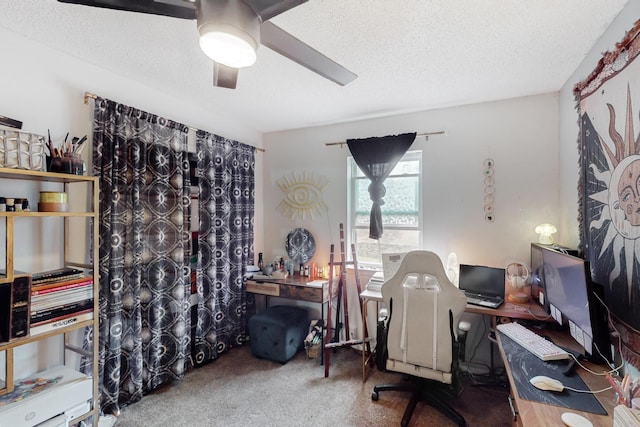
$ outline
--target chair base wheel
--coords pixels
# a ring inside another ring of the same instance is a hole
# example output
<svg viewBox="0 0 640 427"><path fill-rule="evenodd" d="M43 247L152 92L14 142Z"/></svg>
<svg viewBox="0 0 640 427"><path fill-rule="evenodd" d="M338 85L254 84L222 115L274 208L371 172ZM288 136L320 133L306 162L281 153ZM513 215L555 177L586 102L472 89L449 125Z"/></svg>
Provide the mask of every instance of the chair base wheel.
<svg viewBox="0 0 640 427"><path fill-rule="evenodd" d="M379 397L377 392L373 392L371 396L371 400L374 401L378 401L378 399Z"/></svg>

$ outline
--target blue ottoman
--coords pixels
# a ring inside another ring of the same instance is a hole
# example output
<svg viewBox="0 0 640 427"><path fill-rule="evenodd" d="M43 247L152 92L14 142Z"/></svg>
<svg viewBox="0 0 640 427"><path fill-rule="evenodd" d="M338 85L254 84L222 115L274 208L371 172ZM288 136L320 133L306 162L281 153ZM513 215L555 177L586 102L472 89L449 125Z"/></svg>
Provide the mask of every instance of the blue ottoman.
<svg viewBox="0 0 640 427"><path fill-rule="evenodd" d="M303 346L303 341L308 332L309 323L307 310L292 306L273 306L260 313L253 316L249 319L249 331L252 354L256 357L284 363L291 359Z"/></svg>

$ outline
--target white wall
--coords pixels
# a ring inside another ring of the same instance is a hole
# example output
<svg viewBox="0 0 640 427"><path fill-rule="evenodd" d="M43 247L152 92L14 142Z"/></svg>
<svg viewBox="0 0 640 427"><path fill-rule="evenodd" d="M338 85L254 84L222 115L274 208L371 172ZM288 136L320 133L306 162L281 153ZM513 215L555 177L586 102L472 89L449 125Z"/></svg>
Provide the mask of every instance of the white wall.
<svg viewBox="0 0 640 427"><path fill-rule="evenodd" d="M0 39L2 43L2 65L0 69L0 114L23 122L23 131L46 135L49 128L55 142L60 142L68 131L73 136L91 135L92 104L86 106L82 101L86 91L201 129L256 146L262 146L262 134L235 121L191 106L188 102L177 100L139 82L127 79L52 49L0 28ZM62 261L59 252L60 233L52 234L48 228L45 220L25 220L16 225L16 236L20 239L15 246L15 267L29 271L37 271L59 267ZM52 365L51 354L61 354L60 347L48 341L19 348L15 351L16 379ZM57 188L44 188L0 179L0 196L28 197L31 205L37 206L38 192L42 190L61 190ZM261 152L256 155L258 176L262 175ZM0 245L0 268L4 268L4 245ZM42 255L33 257L33 247L38 247ZM0 239L4 240L4 228L0 226ZM260 179L258 180L258 195L262 195ZM261 226L261 217L255 223ZM91 150L85 149L85 155ZM262 203L259 196L257 203Z"/></svg>
<svg viewBox="0 0 640 427"><path fill-rule="evenodd" d="M427 141L417 138L411 149L423 149L424 199L424 248L435 251L446 262L448 252L456 251L460 263L474 263L500 267L515 259L530 262L530 242L537 241L534 226L544 222L558 223L560 216L558 201L559 174L558 141L558 94L548 94L503 101L436 110L387 118L267 134L264 139L266 150L264 164L264 248L256 247L256 251L263 249L268 260L285 253L284 244L287 233L295 227L304 227L310 230L316 239L317 249L314 262L328 263L330 243L339 243L338 227L341 222L346 224L346 160L349 155L348 147L328 146L324 143L344 141L348 138L379 136L415 131L420 133L444 130L447 136L433 136ZM303 221L298 218L294 221L275 210L284 194L275 183L284 176L305 172L327 177L329 183L323 194L323 199L328 208L328 214ZM485 222L483 161L489 157L495 160L495 222Z"/></svg>
<svg viewBox="0 0 640 427"><path fill-rule="evenodd" d="M574 86L588 77L602 57L605 52L614 50L617 42L621 41L626 33L640 17L640 2L631 1L623 9L562 88L560 92L560 187L561 220L558 228L561 240L566 246L577 247L579 242L578 223L578 196L577 187L579 176L578 151L577 139L579 135L578 116L573 90Z"/></svg>
<svg viewBox="0 0 640 427"><path fill-rule="evenodd" d="M6 30L0 27L0 38L3 48L3 60L0 69L0 114L23 122L23 131L46 135L49 128L54 142L60 142L68 132L73 136L91 135L92 102L85 106L83 100L86 91L201 129L256 146L262 146L262 134L231 119L192 106L187 102L169 97L157 90L97 67ZM7 196L7 188L11 188L14 197L28 197L32 206L36 206L38 191L49 188L32 189L25 187L14 188L15 184L0 180L0 195ZM54 268L43 264L41 260L33 260L33 265L23 265L22 268L32 270ZM261 155L257 152L257 173L262 174ZM84 155L89 154L90 150L85 148ZM258 187L257 195L263 194Z"/></svg>

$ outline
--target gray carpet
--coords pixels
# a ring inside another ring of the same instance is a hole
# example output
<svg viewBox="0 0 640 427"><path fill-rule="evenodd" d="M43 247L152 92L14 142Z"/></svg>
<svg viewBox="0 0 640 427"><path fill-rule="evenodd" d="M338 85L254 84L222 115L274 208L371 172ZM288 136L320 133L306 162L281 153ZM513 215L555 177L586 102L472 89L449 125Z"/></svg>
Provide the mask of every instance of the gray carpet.
<svg viewBox="0 0 640 427"><path fill-rule="evenodd" d="M401 381L401 375L369 369L366 383L362 383L361 354L351 349L343 348L332 354L330 376L324 379L324 367L315 360L308 360L303 350L285 365L254 358L248 346L233 349L204 366L190 370L182 381L163 386L146 396L141 401L123 408L116 424L117 427L137 427L170 426L174 427L251 426L399 426L409 395L399 392L380 393L377 403L370 400L374 384ZM464 415L469 426L510 427L510 412L505 390L480 388L466 384L463 393L454 400L454 406ZM419 403L409 426L453 426L454 424L438 412L423 403Z"/></svg>

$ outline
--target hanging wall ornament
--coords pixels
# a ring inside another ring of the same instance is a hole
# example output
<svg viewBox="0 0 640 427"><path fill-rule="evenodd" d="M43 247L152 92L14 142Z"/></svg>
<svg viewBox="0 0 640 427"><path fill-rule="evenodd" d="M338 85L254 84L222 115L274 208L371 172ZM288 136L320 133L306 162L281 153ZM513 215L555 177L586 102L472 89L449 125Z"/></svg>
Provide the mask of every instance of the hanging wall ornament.
<svg viewBox="0 0 640 427"><path fill-rule="evenodd" d="M292 172L290 177L284 176L275 182L285 195L282 200L276 208L281 214L288 217L293 221L298 215L304 220L308 215L312 220L315 213L321 214L328 209L322 198L322 193L329 181L323 176L319 176L312 172L309 173L305 171L299 174Z"/></svg>
<svg viewBox="0 0 640 427"><path fill-rule="evenodd" d="M484 210L485 220L492 223L495 219L494 205L495 199L495 189L494 185L495 181L494 172L494 162L492 158L488 158L484 160L484 199Z"/></svg>

